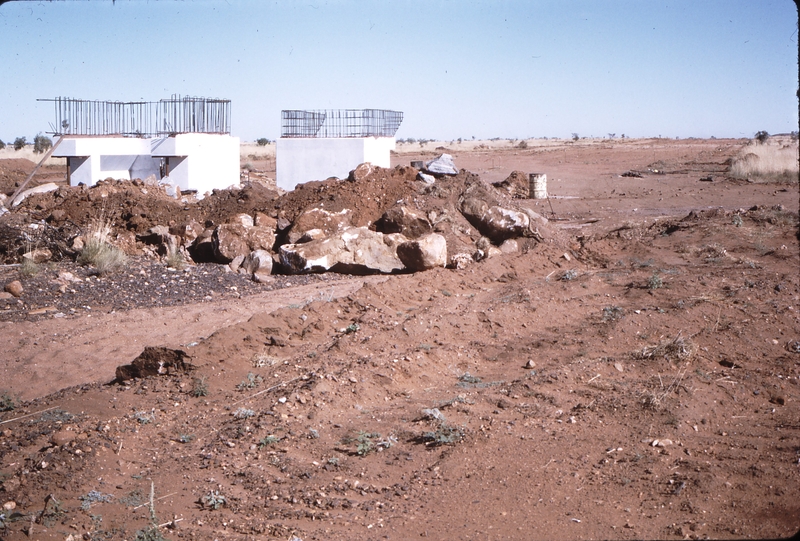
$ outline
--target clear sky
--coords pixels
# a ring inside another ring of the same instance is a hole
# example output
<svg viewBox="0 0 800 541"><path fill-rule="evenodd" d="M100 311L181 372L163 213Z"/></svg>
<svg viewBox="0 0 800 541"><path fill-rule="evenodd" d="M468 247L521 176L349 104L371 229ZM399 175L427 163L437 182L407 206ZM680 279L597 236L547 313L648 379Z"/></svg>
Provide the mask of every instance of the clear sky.
<svg viewBox="0 0 800 541"><path fill-rule="evenodd" d="M232 134L246 141L279 137L281 109L386 108L405 112L397 138L504 138L626 135L630 137L752 137L757 130L780 133L798 130L798 15L792 0L287 0L66 0L62 1L10 1L0 7L0 139L7 142L49 131L55 116L51 104L35 100L60 96L84 99L157 101L175 94L231 99Z"/></svg>

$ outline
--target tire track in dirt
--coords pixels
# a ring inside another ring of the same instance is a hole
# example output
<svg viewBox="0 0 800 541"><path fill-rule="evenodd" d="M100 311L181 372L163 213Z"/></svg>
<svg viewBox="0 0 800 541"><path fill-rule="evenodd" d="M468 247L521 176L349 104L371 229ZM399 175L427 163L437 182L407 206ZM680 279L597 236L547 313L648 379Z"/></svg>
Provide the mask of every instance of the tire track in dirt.
<svg viewBox="0 0 800 541"><path fill-rule="evenodd" d="M365 283L375 283L386 280L385 275L338 280L332 283L320 283L267 292L237 299L170 307L152 307L121 312L95 313L73 319L54 318L37 321L7 322L0 323L0 333L8 339L0 366L0 379L13 394L23 400L29 400L80 384L111 381L118 365L129 363L147 346L182 348L221 329L247 320L256 313L273 311L279 308L325 298L337 298L351 294Z"/></svg>

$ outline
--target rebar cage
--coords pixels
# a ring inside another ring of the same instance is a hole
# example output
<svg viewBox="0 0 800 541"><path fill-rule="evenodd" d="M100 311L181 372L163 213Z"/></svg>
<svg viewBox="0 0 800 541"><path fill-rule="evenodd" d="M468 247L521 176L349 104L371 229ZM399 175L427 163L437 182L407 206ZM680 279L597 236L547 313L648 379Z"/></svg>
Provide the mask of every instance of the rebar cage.
<svg viewBox="0 0 800 541"><path fill-rule="evenodd" d="M401 124L403 117L403 113L398 111L377 109L340 109L336 110L282 110L281 115L281 138L345 138L368 137L393 137Z"/></svg>
<svg viewBox="0 0 800 541"><path fill-rule="evenodd" d="M207 133L230 134L230 100L174 96L169 99L164 99L157 102L131 102L88 100L58 97L54 99L41 99L36 101L50 101L54 103L56 122L51 133L55 135L118 135L142 137L150 137L188 133Z"/></svg>

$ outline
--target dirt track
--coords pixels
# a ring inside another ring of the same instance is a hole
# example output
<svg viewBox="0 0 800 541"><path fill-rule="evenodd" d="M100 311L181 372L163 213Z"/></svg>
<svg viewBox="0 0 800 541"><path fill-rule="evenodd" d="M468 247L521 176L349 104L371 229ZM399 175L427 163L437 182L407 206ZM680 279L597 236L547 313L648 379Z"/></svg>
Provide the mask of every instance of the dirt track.
<svg viewBox="0 0 800 541"><path fill-rule="evenodd" d="M56 302L57 289L6 303L20 320L0 323L3 335L14 338L0 367L1 389L28 401L0 415L0 500L15 502L0 533L1 539L41 538L131 539L149 523L146 501L153 480L159 524L182 519L162 532L169 539L339 539L738 538L787 537L800 529L800 295L797 185L755 184L725 179L725 164L742 142L653 140L526 149L452 151L457 164L493 182L515 170L547 172L551 202L536 206L559 234L525 251L480 261L464 270L441 269L410 275L348 279L316 284L276 292L245 289L211 302L74 312L64 317L30 312ZM147 345L185 349L192 371L105 386L116 366L129 362ZM423 156L407 152L393 157L400 165ZM641 178L618 176L632 170L646 172Z"/></svg>

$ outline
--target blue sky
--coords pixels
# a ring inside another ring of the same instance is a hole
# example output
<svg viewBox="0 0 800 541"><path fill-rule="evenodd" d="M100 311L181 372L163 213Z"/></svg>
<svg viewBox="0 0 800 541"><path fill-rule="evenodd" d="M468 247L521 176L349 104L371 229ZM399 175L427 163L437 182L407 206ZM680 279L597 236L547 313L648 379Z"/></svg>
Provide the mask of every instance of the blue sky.
<svg viewBox="0 0 800 541"><path fill-rule="evenodd" d="M85 99L155 101L176 94L231 99L233 134L245 140L279 137L281 109L382 108L404 111L404 120L396 136L434 139L558 137L622 134L632 137L751 137L758 129L776 133L798 130L798 54L797 11L792 0L572 0L496 0L492 1L396 0L269 1L259 0L68 0L60 1L13 1L0 5L0 70L0 139L7 142L49 131L54 118L52 105L35 99L61 96Z"/></svg>

